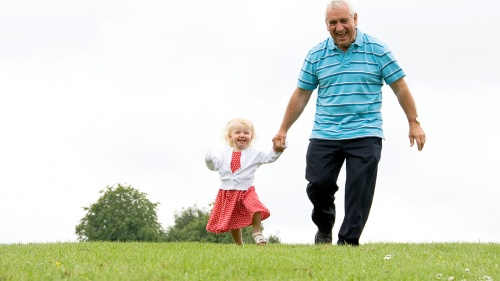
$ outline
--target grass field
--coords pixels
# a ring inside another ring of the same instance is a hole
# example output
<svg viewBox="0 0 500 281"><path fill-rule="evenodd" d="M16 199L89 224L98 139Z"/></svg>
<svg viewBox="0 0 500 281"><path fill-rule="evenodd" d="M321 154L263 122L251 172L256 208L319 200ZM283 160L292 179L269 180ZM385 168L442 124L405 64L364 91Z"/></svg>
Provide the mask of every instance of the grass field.
<svg viewBox="0 0 500 281"><path fill-rule="evenodd" d="M0 244L0 281L7 280L500 280L500 244L482 243L431 243L421 244L381 243L365 244L358 247L326 245L319 246L311 245L271 244L265 246L245 245L241 247L230 244L175 243L126 243L95 242L87 243Z"/></svg>

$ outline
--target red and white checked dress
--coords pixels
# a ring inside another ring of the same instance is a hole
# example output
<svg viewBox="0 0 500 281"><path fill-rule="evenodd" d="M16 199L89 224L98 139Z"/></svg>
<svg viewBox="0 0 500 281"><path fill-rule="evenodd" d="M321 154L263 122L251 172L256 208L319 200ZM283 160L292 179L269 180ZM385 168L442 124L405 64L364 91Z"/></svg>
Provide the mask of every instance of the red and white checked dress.
<svg viewBox="0 0 500 281"><path fill-rule="evenodd" d="M240 229L248 226L252 224L253 213L260 212L263 221L270 216L269 210L261 203L253 185L247 190L226 190L220 189L218 193L206 227L207 231L215 233L223 233L235 229ZM240 158L242 153L233 151L231 163L231 169L233 173L241 167Z"/></svg>

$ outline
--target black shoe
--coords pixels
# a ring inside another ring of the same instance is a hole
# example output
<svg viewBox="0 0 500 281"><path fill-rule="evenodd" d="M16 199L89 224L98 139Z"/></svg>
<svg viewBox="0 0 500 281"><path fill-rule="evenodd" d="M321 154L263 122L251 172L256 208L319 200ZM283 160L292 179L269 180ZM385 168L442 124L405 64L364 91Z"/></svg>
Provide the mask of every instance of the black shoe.
<svg viewBox="0 0 500 281"><path fill-rule="evenodd" d="M330 234L325 234L321 233L318 231L315 236L315 244L332 244L332 235Z"/></svg>
<svg viewBox="0 0 500 281"><path fill-rule="evenodd" d="M351 242L341 239L340 239L337 241L337 245L342 246L359 246L359 243L357 242Z"/></svg>

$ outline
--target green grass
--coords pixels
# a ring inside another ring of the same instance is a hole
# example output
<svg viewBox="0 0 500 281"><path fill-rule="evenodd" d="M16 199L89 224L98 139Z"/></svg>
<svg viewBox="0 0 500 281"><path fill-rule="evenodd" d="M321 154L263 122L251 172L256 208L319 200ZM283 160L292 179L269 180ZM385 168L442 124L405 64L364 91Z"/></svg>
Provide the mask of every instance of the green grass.
<svg viewBox="0 0 500 281"><path fill-rule="evenodd" d="M359 247L324 245L320 246L305 245L270 244L265 246L245 245L241 247L231 244L173 243L94 243L4 244L0 244L0 281L7 280L371 280L500 280L500 244L483 243L436 243L416 244L382 243L364 244ZM385 259L388 254L391 258Z"/></svg>

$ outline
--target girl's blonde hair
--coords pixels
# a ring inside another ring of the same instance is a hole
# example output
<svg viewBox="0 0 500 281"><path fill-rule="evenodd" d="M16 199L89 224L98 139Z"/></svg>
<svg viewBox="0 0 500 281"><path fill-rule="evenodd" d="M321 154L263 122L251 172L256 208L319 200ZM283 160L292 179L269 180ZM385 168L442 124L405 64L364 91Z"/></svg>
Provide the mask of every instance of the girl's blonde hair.
<svg viewBox="0 0 500 281"><path fill-rule="evenodd" d="M224 139L226 142L226 144L232 147L234 146L231 139L231 132L232 128L236 123L240 123L246 125L250 130L252 137L250 144L251 145L256 137L255 129L253 124L250 120L242 118L232 118L227 124L224 130Z"/></svg>

